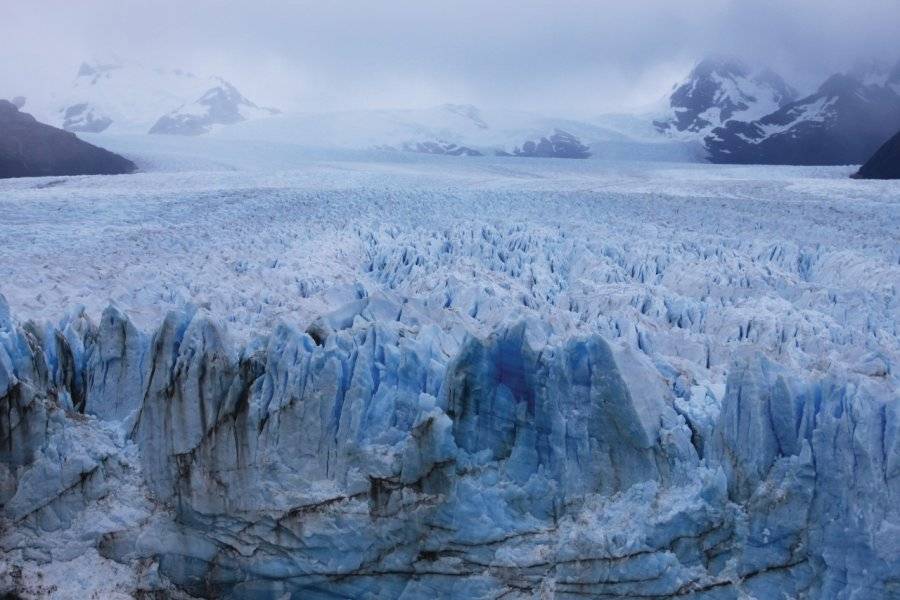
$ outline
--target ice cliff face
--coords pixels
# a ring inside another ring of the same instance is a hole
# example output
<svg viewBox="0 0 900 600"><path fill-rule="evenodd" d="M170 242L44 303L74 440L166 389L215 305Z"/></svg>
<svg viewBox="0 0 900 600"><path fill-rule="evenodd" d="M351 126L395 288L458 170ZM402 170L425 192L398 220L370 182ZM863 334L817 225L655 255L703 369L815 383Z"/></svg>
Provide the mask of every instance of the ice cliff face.
<svg viewBox="0 0 900 600"><path fill-rule="evenodd" d="M483 337L451 335L426 318L418 306L375 295L361 297L317 321L308 333L282 325L268 336L236 346L223 327L202 310L171 313L153 334L140 333L121 312L108 308L98 325L76 312L55 326L18 325L0 302L0 455L5 551L23 547L70 527L81 512L124 491L140 499L130 513L81 534L81 544L114 561L149 565L145 588L234 598L329 597L387 598L452 597L758 597L896 597L900 567L900 425L895 377L884 363L872 358L871 373L804 380L756 352L736 358L718 415L682 410L645 353L592 334L553 342L544 324L523 322L504 326Z"/></svg>

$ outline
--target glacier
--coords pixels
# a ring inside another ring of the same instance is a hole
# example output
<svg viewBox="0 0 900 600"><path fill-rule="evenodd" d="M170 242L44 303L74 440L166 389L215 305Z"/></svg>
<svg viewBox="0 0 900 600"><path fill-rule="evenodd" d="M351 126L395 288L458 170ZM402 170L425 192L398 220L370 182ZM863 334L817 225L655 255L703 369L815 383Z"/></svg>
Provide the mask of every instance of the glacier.
<svg viewBox="0 0 900 600"><path fill-rule="evenodd" d="M20 180L2 183L0 341L0 591L27 597L79 597L368 598L900 598L900 387L897 379L900 265L896 233L900 193L886 182L850 182L842 169L767 168L504 161L498 158L377 157L301 162L282 172L239 163L232 169L142 173L130 178L73 177L46 187ZM248 158L222 151L220 164Z"/></svg>

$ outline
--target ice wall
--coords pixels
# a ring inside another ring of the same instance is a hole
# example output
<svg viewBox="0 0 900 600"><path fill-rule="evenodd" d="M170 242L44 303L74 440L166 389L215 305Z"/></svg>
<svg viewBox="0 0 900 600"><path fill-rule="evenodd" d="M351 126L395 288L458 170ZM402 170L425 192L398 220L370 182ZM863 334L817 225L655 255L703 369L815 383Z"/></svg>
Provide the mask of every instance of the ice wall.
<svg viewBox="0 0 900 600"><path fill-rule="evenodd" d="M77 527L80 546L121 564L153 566L142 585L208 597L261 598L496 598L667 597L722 598L893 598L900 594L900 399L890 366L871 358L873 374L845 373L811 378L750 350L736 353L720 407L706 412L684 411L648 356L626 340L608 341L598 335L557 336L541 321L506 322L477 337L424 320L414 305L377 296L360 298L319 319L306 333L283 324L267 336L236 344L211 314L194 308L171 313L153 333L140 332L121 311L109 307L97 325L77 310L56 325L19 324L0 299L0 495L4 525L0 542L5 552L31 552L52 561L75 546L46 543ZM117 496L124 514L102 526L84 527L97 505Z"/></svg>

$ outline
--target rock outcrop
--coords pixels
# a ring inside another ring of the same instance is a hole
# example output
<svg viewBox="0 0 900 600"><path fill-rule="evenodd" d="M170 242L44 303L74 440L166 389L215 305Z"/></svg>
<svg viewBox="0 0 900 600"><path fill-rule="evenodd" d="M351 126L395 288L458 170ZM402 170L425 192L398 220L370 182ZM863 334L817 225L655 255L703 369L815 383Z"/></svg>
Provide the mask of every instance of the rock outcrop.
<svg viewBox="0 0 900 600"><path fill-rule="evenodd" d="M886 136L900 128L900 96L889 86L866 85L855 78L847 75L833 75L815 93L790 104L756 121L748 122L733 120L715 130L705 139L711 162L730 163L817 165L861 164L883 143Z"/></svg>
<svg viewBox="0 0 900 600"><path fill-rule="evenodd" d="M698 64L683 83L673 88L667 111L653 122L657 131L670 138L694 141L703 145L706 159L713 163L734 164L841 165L863 163L890 134L900 128L900 63L892 67L879 62L859 64L848 72L832 75L811 94L800 96L774 72L766 70L755 73L737 60L706 59Z"/></svg>
<svg viewBox="0 0 900 600"><path fill-rule="evenodd" d="M0 178L20 177L108 174L130 173L136 169L134 163L118 155L80 140L72 133L38 122L31 115L20 112L14 103L0 99Z"/></svg>
<svg viewBox="0 0 900 600"><path fill-rule="evenodd" d="M584 145L575 135L559 129L549 136L543 137L536 141L527 141L520 147L515 148L511 155L522 157L561 158L574 158L578 159L589 158L591 155L589 147ZM511 156L505 152L497 152L497 156Z"/></svg>
<svg viewBox="0 0 900 600"><path fill-rule="evenodd" d="M763 116L793 101L797 94L780 76L768 69L755 73L741 62L733 59L710 58L699 62L685 80L674 88L669 98L669 113L654 121L654 126L659 132L682 137L696 137L701 139L715 129L732 120L747 122Z"/></svg>
<svg viewBox="0 0 900 600"><path fill-rule="evenodd" d="M860 168L852 177L859 179L900 179L900 132L899 132L882 145Z"/></svg>

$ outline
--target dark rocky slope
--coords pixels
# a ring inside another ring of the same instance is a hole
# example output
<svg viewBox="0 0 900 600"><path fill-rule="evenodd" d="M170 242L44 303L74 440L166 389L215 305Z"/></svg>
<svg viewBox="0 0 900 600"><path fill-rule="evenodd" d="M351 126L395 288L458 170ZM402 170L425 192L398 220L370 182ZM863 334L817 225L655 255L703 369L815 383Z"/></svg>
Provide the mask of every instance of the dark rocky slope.
<svg viewBox="0 0 900 600"><path fill-rule="evenodd" d="M900 96L886 86L868 86L847 75L834 75L825 82L816 93L785 106L779 110L754 122L729 121L725 126L715 129L705 141L711 163L820 165L859 164L872 154L888 133L900 127Z"/></svg>
<svg viewBox="0 0 900 600"><path fill-rule="evenodd" d="M686 80L674 89L669 99L670 113L666 117L654 121L653 125L661 133L690 133L704 136L710 131L732 120L747 121L758 115L782 107L796 99L797 93L778 75L769 69L754 73L739 60L710 58L702 61L693 69Z"/></svg>
<svg viewBox="0 0 900 600"><path fill-rule="evenodd" d="M15 104L5 100L0 100L0 178L40 176L53 176L130 173L137 169L135 164L123 157L78 139L75 134L39 122L31 115L20 112Z"/></svg>
<svg viewBox="0 0 900 600"><path fill-rule="evenodd" d="M868 161L866 161L853 177L859 179L900 179L900 132L899 132L881 146Z"/></svg>

